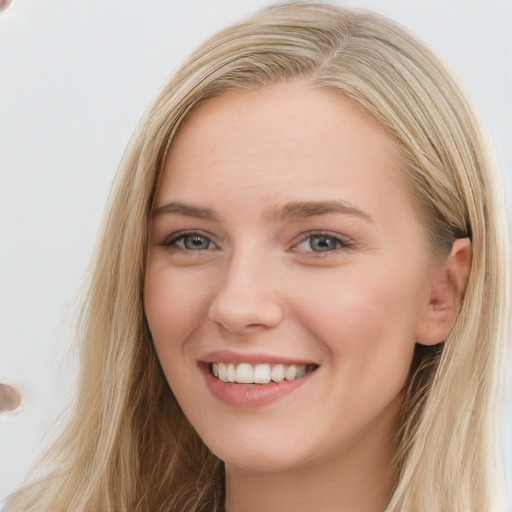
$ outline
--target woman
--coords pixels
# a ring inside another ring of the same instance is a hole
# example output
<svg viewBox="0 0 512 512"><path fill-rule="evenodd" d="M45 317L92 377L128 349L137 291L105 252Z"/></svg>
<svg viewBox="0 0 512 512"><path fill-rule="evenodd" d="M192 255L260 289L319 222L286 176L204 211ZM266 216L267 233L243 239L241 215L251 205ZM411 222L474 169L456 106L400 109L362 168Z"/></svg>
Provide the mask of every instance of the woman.
<svg viewBox="0 0 512 512"><path fill-rule="evenodd" d="M272 7L212 38L190 58L164 88L144 118L125 155L104 224L83 309L80 334L84 342L76 409L66 430L44 460L52 470L13 496L6 510L207 511L294 510L491 511L493 413L505 346L508 273L502 204L496 191L494 171L476 122L459 88L430 52L401 28L382 17L314 3L291 3Z"/></svg>

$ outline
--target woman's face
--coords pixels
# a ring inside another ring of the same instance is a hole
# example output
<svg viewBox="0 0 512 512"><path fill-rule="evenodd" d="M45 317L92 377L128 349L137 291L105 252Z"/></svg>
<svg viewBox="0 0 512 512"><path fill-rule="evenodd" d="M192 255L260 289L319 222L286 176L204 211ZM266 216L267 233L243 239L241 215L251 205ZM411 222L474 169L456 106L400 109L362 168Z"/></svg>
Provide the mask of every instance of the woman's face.
<svg viewBox="0 0 512 512"><path fill-rule="evenodd" d="M145 310L159 359L170 386L183 411L206 445L229 466L260 471L281 471L319 462L323 464L364 448L372 456L391 445L402 390L407 378L416 339L425 325L433 266L428 256L425 234L401 178L402 162L394 141L375 120L338 94L300 84L287 84L252 92L233 92L210 101L188 118L173 141L156 198L145 284Z"/></svg>

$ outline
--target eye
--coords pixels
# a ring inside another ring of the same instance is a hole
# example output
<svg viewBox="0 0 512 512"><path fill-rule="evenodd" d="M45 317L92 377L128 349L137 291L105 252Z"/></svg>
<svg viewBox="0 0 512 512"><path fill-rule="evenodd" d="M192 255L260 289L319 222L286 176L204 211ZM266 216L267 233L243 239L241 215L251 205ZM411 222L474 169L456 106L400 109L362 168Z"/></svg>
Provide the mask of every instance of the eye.
<svg viewBox="0 0 512 512"><path fill-rule="evenodd" d="M163 246L168 247L176 247L188 251L203 251L217 248L209 238L199 233L180 233L175 235L164 241Z"/></svg>
<svg viewBox="0 0 512 512"><path fill-rule="evenodd" d="M296 246L296 250L302 252L327 253L336 251L340 249L349 247L350 246L349 242L331 234L318 233L316 234L311 234L306 237Z"/></svg>

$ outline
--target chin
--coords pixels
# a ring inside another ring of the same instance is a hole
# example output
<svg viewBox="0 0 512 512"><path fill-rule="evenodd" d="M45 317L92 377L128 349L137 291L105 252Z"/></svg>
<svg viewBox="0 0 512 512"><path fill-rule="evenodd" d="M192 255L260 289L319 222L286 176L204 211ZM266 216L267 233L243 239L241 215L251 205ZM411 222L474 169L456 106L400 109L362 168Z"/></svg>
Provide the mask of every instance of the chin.
<svg viewBox="0 0 512 512"><path fill-rule="evenodd" d="M308 458L302 454L297 452L297 449L292 446L286 447L281 445L277 447L267 441L265 444L254 444L249 447L246 443L243 447L233 444L228 447L224 446L217 446L209 447L212 452L225 463L228 468L234 468L249 472L274 473L292 471L299 468L305 464Z"/></svg>
<svg viewBox="0 0 512 512"><path fill-rule="evenodd" d="M246 472L263 473L282 473L292 471L304 465L295 460L288 460L281 457L276 457L275 454L263 454L260 452L258 453L238 454L232 457L229 456L220 460L223 460L227 468L242 470Z"/></svg>

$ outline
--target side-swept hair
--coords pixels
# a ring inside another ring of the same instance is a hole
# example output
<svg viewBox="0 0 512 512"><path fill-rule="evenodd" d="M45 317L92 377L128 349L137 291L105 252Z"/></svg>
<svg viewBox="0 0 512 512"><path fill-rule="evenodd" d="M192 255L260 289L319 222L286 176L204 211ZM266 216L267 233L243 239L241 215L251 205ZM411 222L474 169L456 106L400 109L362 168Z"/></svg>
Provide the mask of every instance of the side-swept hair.
<svg viewBox="0 0 512 512"><path fill-rule="evenodd" d="M143 285L152 201L168 148L183 119L200 104L231 90L264 88L269 85L299 79L316 87L336 90L375 117L399 143L406 161L404 178L427 231L432 251L447 250L458 236L472 238L472 264L455 325L442 345L432 348L417 346L404 399L395 464L395 488L386 512L484 512L491 509L492 479L490 471L496 418L494 412L500 387L507 336L509 278L505 210L496 182L496 170L485 143L486 139L459 86L429 50L403 28L380 15L312 2L290 2L270 7L243 22L219 33L200 47L165 85L139 125L127 149L115 181L84 296L79 332L82 355L76 405L64 432L39 464L50 470L9 498L7 511L39 512L82 511L108 512L133 511L222 511L224 507L224 466L205 447L180 410L161 371L146 322L143 307Z"/></svg>

